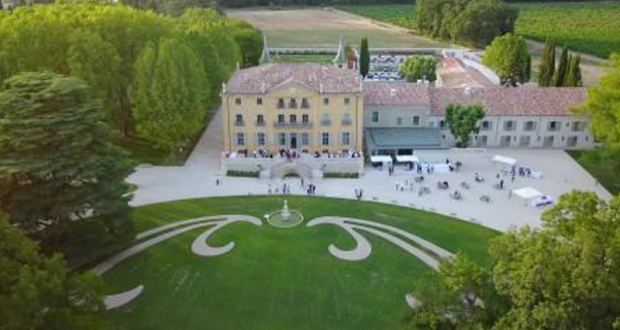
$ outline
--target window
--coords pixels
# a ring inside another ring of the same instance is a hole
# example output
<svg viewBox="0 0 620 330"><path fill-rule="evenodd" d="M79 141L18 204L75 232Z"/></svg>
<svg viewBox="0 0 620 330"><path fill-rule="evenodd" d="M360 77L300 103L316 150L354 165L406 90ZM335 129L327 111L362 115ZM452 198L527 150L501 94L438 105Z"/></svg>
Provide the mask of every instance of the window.
<svg viewBox="0 0 620 330"><path fill-rule="evenodd" d="M509 120L504 122L504 131L514 131L516 128L516 122L513 120Z"/></svg>
<svg viewBox="0 0 620 330"><path fill-rule="evenodd" d="M310 108L309 103L307 98L303 98L302 101L301 108L306 109Z"/></svg>
<svg viewBox="0 0 620 330"><path fill-rule="evenodd" d="M260 146L265 146L266 144L266 138L265 133L258 133L257 136L257 145Z"/></svg>
<svg viewBox="0 0 620 330"><path fill-rule="evenodd" d="M284 104L284 99L280 98L278 101L277 108L279 109L283 109L285 107Z"/></svg>
<svg viewBox="0 0 620 330"><path fill-rule="evenodd" d="M581 132L585 130L586 123L584 122L576 121L578 122L573 122L572 127L572 131L575 132Z"/></svg>
<svg viewBox="0 0 620 330"><path fill-rule="evenodd" d="M379 121L379 113L375 111L375 112L372 113L372 122L376 122L375 123Z"/></svg>
<svg viewBox="0 0 620 330"><path fill-rule="evenodd" d="M481 130L484 131L488 131L492 130L492 122L488 121L482 121L481 126Z"/></svg>
<svg viewBox="0 0 620 330"><path fill-rule="evenodd" d="M578 143L578 136L570 136L567 141L567 147L576 147Z"/></svg>
<svg viewBox="0 0 620 330"><path fill-rule="evenodd" d="M307 114L303 114L302 117L302 123L306 123L305 124L309 123L309 115Z"/></svg>
<svg viewBox="0 0 620 330"><path fill-rule="evenodd" d="M510 147L511 141L511 136L501 136L500 141L500 147Z"/></svg>
<svg viewBox="0 0 620 330"><path fill-rule="evenodd" d="M553 147L554 145L554 136L546 136L543 141L543 147Z"/></svg>
<svg viewBox="0 0 620 330"><path fill-rule="evenodd" d="M397 125L400 126L401 126L403 121L402 117L398 117L397 120Z"/></svg>
<svg viewBox="0 0 620 330"><path fill-rule="evenodd" d="M264 125L264 116L262 114L258 114L260 115L257 115L256 124L259 125Z"/></svg>
<svg viewBox="0 0 620 330"><path fill-rule="evenodd" d="M290 98L289 104L289 108L292 109L296 109L297 107L297 103L296 99L292 98L291 100Z"/></svg>
<svg viewBox="0 0 620 330"><path fill-rule="evenodd" d="M351 115L350 113L345 113L343 116L341 123L343 125L350 125L352 124L352 120Z"/></svg>
<svg viewBox="0 0 620 330"><path fill-rule="evenodd" d="M441 120L439 123L439 128L442 129L446 129L446 122L445 120Z"/></svg>
<svg viewBox="0 0 620 330"><path fill-rule="evenodd" d="M343 132L341 138L341 145L344 146L349 146L350 144L350 140L351 136L350 132Z"/></svg>
<svg viewBox="0 0 620 330"><path fill-rule="evenodd" d="M324 125L330 125L331 123L328 113L323 113L322 115L321 124Z"/></svg>
<svg viewBox="0 0 620 330"><path fill-rule="evenodd" d="M236 115L235 124L237 126L242 126L244 124L243 121L243 116L239 114Z"/></svg>
<svg viewBox="0 0 620 330"><path fill-rule="evenodd" d="M329 133L324 132L326 133L322 133L322 145L325 146L329 146L330 141L329 140Z"/></svg>
<svg viewBox="0 0 620 330"><path fill-rule="evenodd" d="M349 105L350 103L350 98L344 98L344 103L345 105Z"/></svg>
<svg viewBox="0 0 620 330"><path fill-rule="evenodd" d="M477 141L477 145L480 147L486 147L488 143L488 136L484 135L480 135L482 136L478 136Z"/></svg>
<svg viewBox="0 0 620 330"><path fill-rule="evenodd" d="M559 121L550 121L548 124L548 131L559 131L561 126Z"/></svg>
<svg viewBox="0 0 620 330"><path fill-rule="evenodd" d="M278 116L278 123L284 123L285 121L285 116L281 114L279 115Z"/></svg>
<svg viewBox="0 0 620 330"><path fill-rule="evenodd" d="M530 136L521 136L519 140L519 147L528 147L530 146L531 138Z"/></svg>
<svg viewBox="0 0 620 330"><path fill-rule="evenodd" d="M257 98L256 102L257 100L257 105L259 105L259 106L263 104L263 99L261 98Z"/></svg>
<svg viewBox="0 0 620 330"><path fill-rule="evenodd" d="M524 125L524 131L535 131L536 129L536 122L532 121L526 121Z"/></svg>
<svg viewBox="0 0 620 330"><path fill-rule="evenodd" d="M297 119L296 115L290 115L290 122L291 124L295 124L297 122L296 118Z"/></svg>
<svg viewBox="0 0 620 330"><path fill-rule="evenodd" d="M235 104L237 105L241 105L241 98L235 98Z"/></svg>
<svg viewBox="0 0 620 330"><path fill-rule="evenodd" d="M301 142L302 146L309 146L310 142L309 133L302 133L301 138Z"/></svg>
<svg viewBox="0 0 620 330"><path fill-rule="evenodd" d="M244 133L237 133L237 145L240 146L244 146L245 144L245 138Z"/></svg>
<svg viewBox="0 0 620 330"><path fill-rule="evenodd" d="M325 105L329 105L329 99L327 98L323 98L323 104Z"/></svg>
<svg viewBox="0 0 620 330"><path fill-rule="evenodd" d="M420 123L420 117L418 116L414 116L413 119L413 124L414 126L418 126Z"/></svg>
<svg viewBox="0 0 620 330"><path fill-rule="evenodd" d="M286 134L284 133L279 133L278 136L278 140L279 146L286 146Z"/></svg>

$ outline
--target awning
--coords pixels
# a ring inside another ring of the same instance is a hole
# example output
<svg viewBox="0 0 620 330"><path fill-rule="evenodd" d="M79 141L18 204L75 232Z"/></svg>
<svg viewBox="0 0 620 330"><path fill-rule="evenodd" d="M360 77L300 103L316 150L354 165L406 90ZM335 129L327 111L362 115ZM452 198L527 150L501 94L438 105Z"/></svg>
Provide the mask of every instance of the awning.
<svg viewBox="0 0 620 330"><path fill-rule="evenodd" d="M401 163L412 162L419 162L419 158L417 156L413 155L397 155L396 157L396 161Z"/></svg>
<svg viewBox="0 0 620 330"><path fill-rule="evenodd" d="M543 195L542 193L535 189L530 187L524 187L526 188L522 188L514 190L513 189L513 194L521 198L526 200L530 200L532 199Z"/></svg>
<svg viewBox="0 0 620 330"><path fill-rule="evenodd" d="M516 164L517 162L517 160L516 159L503 156L499 155L495 155L492 160L496 162L502 163L505 164L512 166Z"/></svg>
<svg viewBox="0 0 620 330"><path fill-rule="evenodd" d="M372 163L390 163L392 162L392 158L389 156L379 155L375 155L377 156L371 156L371 158L370 158Z"/></svg>

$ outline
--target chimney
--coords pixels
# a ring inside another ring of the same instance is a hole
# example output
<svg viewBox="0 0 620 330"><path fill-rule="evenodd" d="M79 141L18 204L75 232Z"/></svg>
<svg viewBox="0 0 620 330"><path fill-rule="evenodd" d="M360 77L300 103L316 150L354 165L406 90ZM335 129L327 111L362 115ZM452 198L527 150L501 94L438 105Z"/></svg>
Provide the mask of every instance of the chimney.
<svg viewBox="0 0 620 330"><path fill-rule="evenodd" d="M472 91L471 87L468 86L464 88L464 94L470 96L472 95Z"/></svg>
<svg viewBox="0 0 620 330"><path fill-rule="evenodd" d="M227 92L227 88L226 83L222 83L222 95L225 95Z"/></svg>
<svg viewBox="0 0 620 330"><path fill-rule="evenodd" d="M391 97L395 97L397 94L397 90L395 89L391 89L390 92Z"/></svg>
<svg viewBox="0 0 620 330"><path fill-rule="evenodd" d="M323 94L323 85L321 82L319 85L319 93L322 94Z"/></svg>

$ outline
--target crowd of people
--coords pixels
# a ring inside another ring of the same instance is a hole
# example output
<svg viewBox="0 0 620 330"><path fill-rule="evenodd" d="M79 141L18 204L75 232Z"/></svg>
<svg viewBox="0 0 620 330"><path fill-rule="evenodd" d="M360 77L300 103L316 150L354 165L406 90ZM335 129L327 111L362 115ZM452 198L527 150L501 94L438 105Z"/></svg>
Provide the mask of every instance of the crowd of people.
<svg viewBox="0 0 620 330"><path fill-rule="evenodd" d="M312 152L305 150L300 151L295 149L281 149L275 153L265 149L254 150L252 151L246 149L233 152L225 151L223 156L226 158L272 158L277 157L291 159L299 158L305 155L311 156L315 158L358 158L362 157L362 153L355 150L345 149L338 151L329 151L325 150L321 152L318 151Z"/></svg>

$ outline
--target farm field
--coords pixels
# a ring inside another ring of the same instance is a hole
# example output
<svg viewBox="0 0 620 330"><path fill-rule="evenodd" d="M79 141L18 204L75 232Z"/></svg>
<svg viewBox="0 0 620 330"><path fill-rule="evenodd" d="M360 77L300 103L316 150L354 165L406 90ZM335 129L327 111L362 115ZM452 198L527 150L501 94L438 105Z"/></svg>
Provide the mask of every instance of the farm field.
<svg viewBox="0 0 620 330"><path fill-rule="evenodd" d="M368 36L371 47L380 48L424 48L447 47L447 43L431 40L427 38L415 36L405 28L398 27L391 25L385 25L364 17L343 12L338 10L314 9L268 10L264 9L243 9L226 11L228 16L246 21L262 30L267 36L270 47L287 48L300 48L305 47L314 48L337 47L340 38L353 45L359 45L361 38Z"/></svg>

